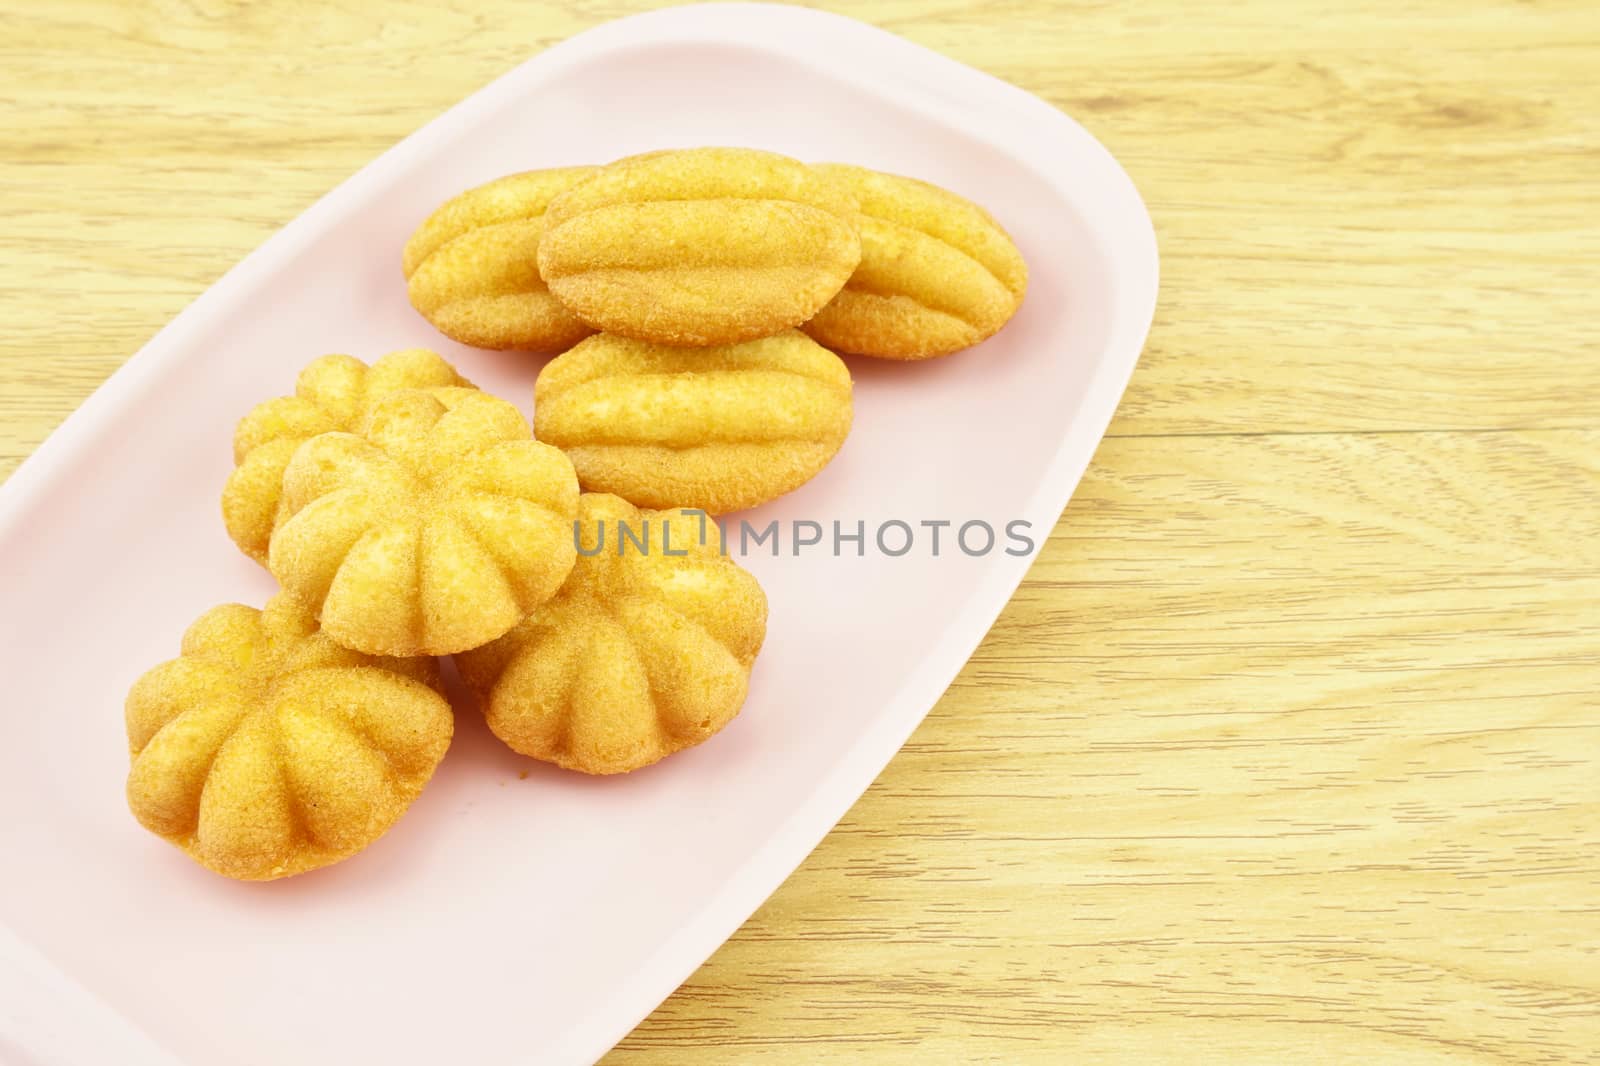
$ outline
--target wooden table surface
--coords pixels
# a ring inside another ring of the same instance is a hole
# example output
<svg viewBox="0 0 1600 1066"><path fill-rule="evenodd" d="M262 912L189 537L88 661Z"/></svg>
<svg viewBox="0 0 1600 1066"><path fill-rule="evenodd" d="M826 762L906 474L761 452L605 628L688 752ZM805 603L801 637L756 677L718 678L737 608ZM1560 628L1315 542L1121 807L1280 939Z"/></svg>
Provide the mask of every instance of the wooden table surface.
<svg viewBox="0 0 1600 1066"><path fill-rule="evenodd" d="M959 679L854 811L747 925L605 1061L609 1063L1279 1062L1596 1062L1600 1052L1600 134L1600 8L1592 3L1401 0L973 4L879 0L848 11L1032 90L1081 120L1124 162L1150 203L1163 249L1163 291L1152 338L1108 438L1026 582ZM109 373L239 258L385 147L547 44L645 5L625 1L0 0L5 59L0 122L0 475L6 474Z"/></svg>

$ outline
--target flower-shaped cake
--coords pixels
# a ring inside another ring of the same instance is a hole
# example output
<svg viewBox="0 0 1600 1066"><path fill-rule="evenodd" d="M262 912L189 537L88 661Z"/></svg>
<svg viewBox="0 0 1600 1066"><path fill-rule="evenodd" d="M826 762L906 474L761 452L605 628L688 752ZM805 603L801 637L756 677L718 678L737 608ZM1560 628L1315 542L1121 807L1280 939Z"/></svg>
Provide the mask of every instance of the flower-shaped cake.
<svg viewBox="0 0 1600 1066"><path fill-rule="evenodd" d="M283 473L283 515L269 546L269 568L285 589L312 605L325 632L341 643L372 655L452 654L498 638L557 591L571 569L575 555L572 525L579 493L572 465L558 449L533 440L526 420L512 404L473 389L397 390L373 404L357 433L324 433L303 443Z"/></svg>
<svg viewBox="0 0 1600 1066"><path fill-rule="evenodd" d="M401 816L427 783L452 740L451 708L437 690L437 665L432 659L390 659L367 656L341 647L319 631L308 609L280 593L262 611L235 603L214 608L194 623L183 637L180 657L153 668L135 683L126 700L126 725L132 763L126 790L130 807L140 823L215 872L243 880L266 880L297 874L342 860L371 844Z"/></svg>
<svg viewBox="0 0 1600 1066"><path fill-rule="evenodd" d="M222 498L224 522L231 539L247 554L265 566L270 538L279 514L282 476L291 456L301 443L319 433L354 429L373 401L399 388L470 386L440 355L422 348L386 354L369 366L349 355L327 355L310 362L298 377L295 395L270 399L258 405L238 423L234 440L235 468L225 486Z"/></svg>
<svg viewBox="0 0 1600 1066"><path fill-rule="evenodd" d="M491 730L516 752L594 775L631 771L709 738L736 716L746 697L751 667L765 637L767 599L753 577L723 554L719 528L700 511L641 512L615 495L584 494L577 512L583 552L561 592L499 641L456 658L465 682L479 697Z"/></svg>

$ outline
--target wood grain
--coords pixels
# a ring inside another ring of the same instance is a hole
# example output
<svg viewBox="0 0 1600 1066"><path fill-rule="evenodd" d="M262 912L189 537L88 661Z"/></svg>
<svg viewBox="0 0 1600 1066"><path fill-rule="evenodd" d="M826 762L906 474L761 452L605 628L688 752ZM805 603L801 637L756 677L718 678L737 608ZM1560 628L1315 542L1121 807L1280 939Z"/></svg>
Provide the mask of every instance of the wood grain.
<svg viewBox="0 0 1600 1066"><path fill-rule="evenodd" d="M1587 2L1068 3L874 0L846 10L1037 92L1080 119L1124 161L1151 205L1163 248L1163 298L1149 348L1095 466L1017 596L945 699L851 814L749 924L606 1060L611 1063L1319 1061L1577 1063L1600 1055L1600 539L1600 80L1600 9ZM455 0L443 3L0 0L6 68L0 128L0 475L7 473L108 373L241 256L382 149L544 45L647 4Z"/></svg>

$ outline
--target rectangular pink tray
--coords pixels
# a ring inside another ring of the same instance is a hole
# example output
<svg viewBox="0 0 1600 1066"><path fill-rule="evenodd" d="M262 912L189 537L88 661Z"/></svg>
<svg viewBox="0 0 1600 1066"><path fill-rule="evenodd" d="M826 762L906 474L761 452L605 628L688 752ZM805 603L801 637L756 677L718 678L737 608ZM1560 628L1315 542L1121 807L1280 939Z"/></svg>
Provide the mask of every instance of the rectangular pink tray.
<svg viewBox="0 0 1600 1066"><path fill-rule="evenodd" d="M1149 217L1127 175L1084 129L1033 95L849 19L784 6L715 5L668 10L609 23L540 54L386 153L247 258L136 355L0 489L0 640L8 680L0 738L0 1059L70 1064L572 1063L592 1061L626 1033L734 931L840 818L940 697L1023 577L1029 558L917 548L903 556L757 555L747 560L771 597L771 628L744 714L710 743L623 779L589 779L526 762L499 746L469 709L437 780L397 828L367 852L338 867L279 884L235 885L206 872L136 825L124 807L123 694L142 670L173 655L186 624L219 601L264 602L272 582L226 540L217 509L235 420L258 400L290 391L297 369L317 354L434 346L482 386L529 408L537 359L463 349L442 339L408 307L398 263L405 236L442 199L514 169L600 161L659 147L730 143L863 164L936 181L987 205L1016 237L1033 271L1027 303L1007 330L975 351L917 366L856 361L856 428L839 457L815 482L750 517L822 522L1026 520L1041 543L1073 491L1112 415L1144 342L1157 292L1157 253Z"/></svg>

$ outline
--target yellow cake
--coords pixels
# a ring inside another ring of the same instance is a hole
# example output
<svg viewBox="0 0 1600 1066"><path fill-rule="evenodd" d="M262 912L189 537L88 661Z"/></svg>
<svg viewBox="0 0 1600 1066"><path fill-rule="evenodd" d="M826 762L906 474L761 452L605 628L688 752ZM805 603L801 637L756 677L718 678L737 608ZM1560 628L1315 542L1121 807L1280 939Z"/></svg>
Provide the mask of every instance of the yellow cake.
<svg viewBox="0 0 1600 1066"><path fill-rule="evenodd" d="M468 190L442 205L415 231L404 249L403 268L412 305L443 334L464 344L485 348L560 351L592 331L552 296L539 274L536 259L546 209L553 198L596 172L594 167L573 167L517 173Z"/></svg>
<svg viewBox="0 0 1600 1066"><path fill-rule="evenodd" d="M314 360L299 373L294 395L270 399L258 405L237 424L234 440L235 468L223 489L222 506L225 528L241 550L265 566L270 538L280 513L282 474L292 454L304 440L321 433L355 428L373 401L399 388L471 387L448 362L432 351L411 348L382 356L370 366L349 355L327 355Z"/></svg>
<svg viewBox="0 0 1600 1066"><path fill-rule="evenodd" d="M719 528L702 514L688 511L642 512L614 495L584 494L577 510L584 552L560 592L499 641L456 657L464 681L479 697L491 730L516 752L592 775L629 772L708 739L736 715L745 700L751 667L765 636L767 600L754 578L722 553Z"/></svg>
<svg viewBox="0 0 1600 1066"><path fill-rule="evenodd" d="M533 440L527 422L512 404L473 389L435 389L392 392L371 407L359 433L325 433L303 443L290 461L283 476L283 518L270 542L269 568L285 589L312 605L325 632L339 642L373 655L447 654L472 648L501 636L559 588L574 563L572 523L579 491L572 465L558 449Z"/></svg>
<svg viewBox="0 0 1600 1066"><path fill-rule="evenodd" d="M724 344L770 335L801 324L836 294L855 268L860 255L854 200L847 191L819 172L783 155L740 148L704 148L637 155L613 163L556 198L547 210L538 251L539 270L552 293L582 320L597 329L657 343L692 346Z"/></svg>
<svg viewBox="0 0 1600 1066"><path fill-rule="evenodd" d="M540 439L564 449L586 490L613 493L643 507L683 506L721 513L755 506L797 488L827 465L845 440L852 420L852 382L844 362L794 329L775 336L721 347L691 349L662 346L606 334L592 336L552 362L539 374L535 395L535 432Z"/></svg>
<svg viewBox="0 0 1600 1066"><path fill-rule="evenodd" d="M861 260L842 291L802 327L821 344L836 351L899 360L923 359L948 354L982 341L997 332L1019 308L1027 288L1028 271L1019 251L1002 227L981 207L951 192L926 182L842 164L825 164L815 168L850 190L860 203Z"/></svg>
<svg viewBox="0 0 1600 1066"><path fill-rule="evenodd" d="M266 880L297 874L346 859L374 842L401 816L427 783L451 742L452 711L439 692L435 660L375 658L343 648L320 632L309 610L281 593L261 611L236 603L213 608L192 625L183 638L180 657L155 667L136 681L126 700L125 717L132 765L126 787L129 807L142 825L181 848L207 869L241 880Z"/></svg>

